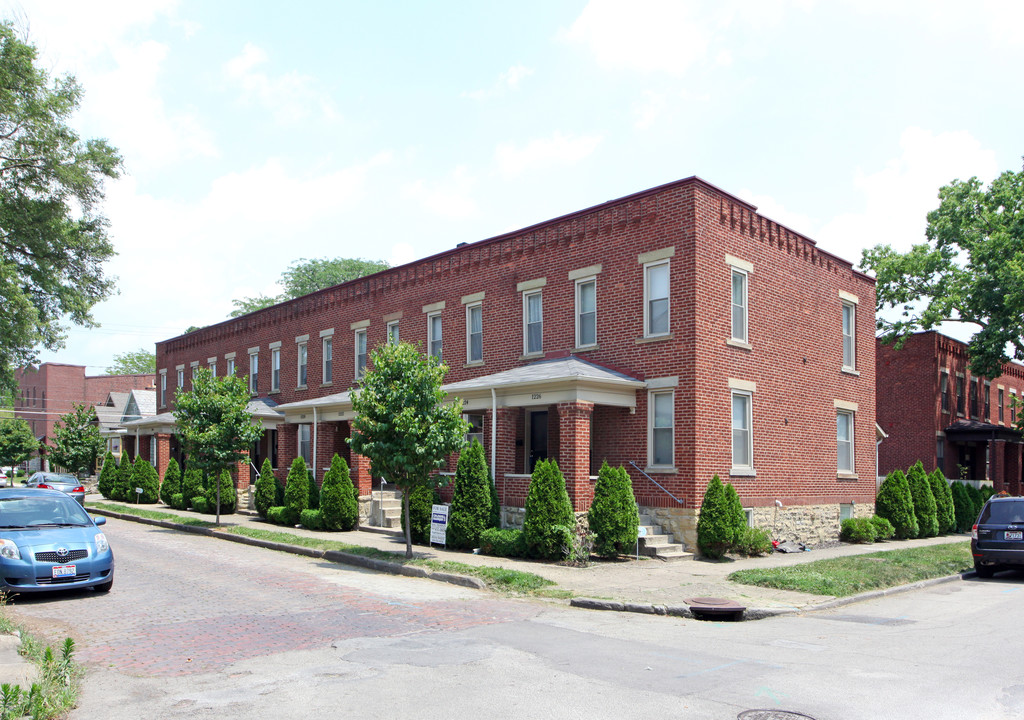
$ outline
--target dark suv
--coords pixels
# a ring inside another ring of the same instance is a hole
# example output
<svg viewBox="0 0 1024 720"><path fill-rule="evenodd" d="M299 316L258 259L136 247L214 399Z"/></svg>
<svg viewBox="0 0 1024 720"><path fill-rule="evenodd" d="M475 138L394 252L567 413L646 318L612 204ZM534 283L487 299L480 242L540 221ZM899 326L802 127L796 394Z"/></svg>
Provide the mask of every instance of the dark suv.
<svg viewBox="0 0 1024 720"><path fill-rule="evenodd" d="M1024 497L992 497L985 505L972 531L971 547L976 574L982 578L990 578L996 571L1006 569L1024 570Z"/></svg>

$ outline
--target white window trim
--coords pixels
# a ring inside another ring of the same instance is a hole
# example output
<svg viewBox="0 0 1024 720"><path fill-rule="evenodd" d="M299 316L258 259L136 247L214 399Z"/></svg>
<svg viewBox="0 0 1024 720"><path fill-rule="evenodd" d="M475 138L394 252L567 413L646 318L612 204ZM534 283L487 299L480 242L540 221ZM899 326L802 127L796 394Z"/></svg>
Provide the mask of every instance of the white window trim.
<svg viewBox="0 0 1024 720"><path fill-rule="evenodd" d="M856 471L855 448L855 431L856 407L850 407L853 403L844 403L840 406L837 401L836 409L837 423L837 476L846 479L853 479L857 478ZM839 417L844 415L849 417L849 427L850 435L849 439L850 455L850 468L842 468L838 466L839 456L838 421Z"/></svg>
<svg viewBox="0 0 1024 720"><path fill-rule="evenodd" d="M161 369L159 375L160 373L160 407L166 407L167 374L167 369Z"/></svg>
<svg viewBox="0 0 1024 720"><path fill-rule="evenodd" d="M386 327L386 332L387 342L390 344L396 344L401 342L400 331L400 320L392 320L387 322ZM397 337L393 338L392 335L393 330Z"/></svg>
<svg viewBox="0 0 1024 720"><path fill-rule="evenodd" d="M749 342L749 274L745 269L732 265L730 273L729 297L730 301L730 340L737 345L750 347ZM732 295L732 283L736 275L743 277L743 295L742 299L743 321L743 335L739 337L736 333L736 328L732 311L734 306Z"/></svg>
<svg viewBox="0 0 1024 720"><path fill-rule="evenodd" d="M844 298L841 304L841 313L845 314L848 307L851 315L851 331L850 335L851 353L850 364L846 363L845 342L845 333L841 333L843 342L842 363L842 370L849 372L856 372L857 344L856 332L857 310L857 304Z"/></svg>
<svg viewBox="0 0 1024 720"><path fill-rule="evenodd" d="M753 449L753 425L752 421L753 407L754 384L738 381L734 383L730 380L729 413L730 421L729 425L730 431L729 435L731 463L730 476L756 476ZM746 441L747 451L750 461L748 465L738 465L735 460L735 451L733 413L733 399L737 396L747 397L746 410L747 442Z"/></svg>
<svg viewBox="0 0 1024 720"><path fill-rule="evenodd" d="M484 360L483 355L483 343L482 300L476 300L465 305L466 313L466 361L467 365L476 365L483 364ZM480 335L481 339L480 358L476 359L472 358L471 354L472 350L472 328L471 317L473 309L479 309L480 313L481 326ZM478 294L482 297L482 293Z"/></svg>
<svg viewBox="0 0 1024 720"><path fill-rule="evenodd" d="M643 338L651 338L667 337L671 335L671 263L669 258L643 263ZM668 286L669 290L667 300L668 304L667 311L667 328L665 332L653 333L649 332L650 326L649 308L650 304L649 287L649 272L653 267L666 266L668 275Z"/></svg>
<svg viewBox="0 0 1024 720"><path fill-rule="evenodd" d="M427 341L427 355L433 355L432 346L435 339L433 336L433 319L436 318L440 321L441 337L437 339L441 344L436 357L440 360L443 358L443 324L442 313L440 309L426 314L426 319L427 327L426 331Z"/></svg>
<svg viewBox="0 0 1024 720"><path fill-rule="evenodd" d="M595 274L590 276L582 277L576 279L574 288L575 304L574 323L575 327L575 348L590 348L597 347L598 343L597 332L597 278ZM593 283L594 289L594 342L585 344L581 342L580 329L581 305L580 298L580 292L581 286Z"/></svg>
<svg viewBox="0 0 1024 720"><path fill-rule="evenodd" d="M365 349L364 356L367 364L369 351L368 342L368 329L364 326L354 330L354 378L358 380L362 378L365 373L365 364L363 371L360 371L359 362L360 355L359 348L359 341L361 335L363 338L363 344Z"/></svg>
<svg viewBox="0 0 1024 720"><path fill-rule="evenodd" d="M537 357L543 355L544 351L543 334L543 316L544 312L543 307L543 293L541 289L533 289L522 291L523 321L522 329L523 335L523 355L526 357ZM529 338L528 334L529 326L529 317L528 312L529 300L534 297L540 298L540 325L541 331L540 348L536 350L529 350Z"/></svg>
<svg viewBox="0 0 1024 720"><path fill-rule="evenodd" d="M271 377L270 386L270 392L276 392L280 391L281 363L281 351L280 346L271 348L271 362L270 373Z"/></svg>
<svg viewBox="0 0 1024 720"><path fill-rule="evenodd" d="M675 434L676 430L675 413L676 408L675 401L675 390L670 386L664 388L648 389L647 445L647 466L646 471L669 472L676 473L675 462ZM655 397L665 394L671 398L672 408L672 429L671 458L669 464L655 464L655 440L654 436L655 426Z"/></svg>
<svg viewBox="0 0 1024 720"><path fill-rule="evenodd" d="M259 347L256 348L250 348L248 352L249 358L249 378L248 386L251 394L258 394L259 356Z"/></svg>
<svg viewBox="0 0 1024 720"><path fill-rule="evenodd" d="M333 384L333 328L330 333L320 332L322 350L321 375L322 384ZM330 353L327 349L330 343ZM330 379L328 379L328 371L330 374Z"/></svg>
<svg viewBox="0 0 1024 720"><path fill-rule="evenodd" d="M308 385L308 334L305 341L296 342L296 352L297 374L296 378L297 382L297 389L305 389ZM303 365L305 365L306 382L302 382L302 374ZM303 363L303 354L305 354L306 363Z"/></svg>

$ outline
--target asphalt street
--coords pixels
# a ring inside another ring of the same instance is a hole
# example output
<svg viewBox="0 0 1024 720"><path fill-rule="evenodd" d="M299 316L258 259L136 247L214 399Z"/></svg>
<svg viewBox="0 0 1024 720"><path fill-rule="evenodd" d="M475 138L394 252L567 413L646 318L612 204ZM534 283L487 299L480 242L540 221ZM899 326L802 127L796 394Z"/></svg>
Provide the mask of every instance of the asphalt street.
<svg viewBox="0 0 1024 720"><path fill-rule="evenodd" d="M641 717L736 718L753 709L773 710L772 720L789 720L784 711L824 720L883 718L1018 718L1024 715L1024 676L1015 663L1024 632L1024 577L1004 573L993 581L963 580L833 610L740 623L706 622L670 617L581 610L550 602L506 599L481 591L420 579L384 575L296 556L111 519L106 528L119 564L114 588L108 596L87 592L15 600L11 612L36 625L51 625L76 637L88 673L75 718L297 718L319 713L327 717L394 718L625 718Z"/></svg>

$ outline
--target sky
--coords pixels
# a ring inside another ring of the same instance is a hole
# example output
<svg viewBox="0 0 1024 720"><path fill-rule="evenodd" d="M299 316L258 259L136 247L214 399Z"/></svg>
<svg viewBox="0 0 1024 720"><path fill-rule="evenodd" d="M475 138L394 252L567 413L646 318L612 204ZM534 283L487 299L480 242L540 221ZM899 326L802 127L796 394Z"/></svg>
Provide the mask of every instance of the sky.
<svg viewBox="0 0 1024 720"><path fill-rule="evenodd" d="M1024 96L1017 87L1024 60L1024 3L1013 1L779 0L696 2L685 0L545 0L444 2L201 0L0 0L0 13L27 30L49 72L75 75L86 95L72 123L83 137L106 137L125 156L125 175L107 184L104 209L117 255L107 266L120 293L93 308L99 329L70 328L66 349L41 352L41 360L86 365L88 374L101 374L115 356L227 318L235 298L278 293L280 272L300 258L359 257L404 263L695 174L758 207L761 213L817 241L819 246L857 264L863 249L883 242L903 250L925 240L926 217L942 184L975 176L988 183L1002 171L1021 169Z"/></svg>

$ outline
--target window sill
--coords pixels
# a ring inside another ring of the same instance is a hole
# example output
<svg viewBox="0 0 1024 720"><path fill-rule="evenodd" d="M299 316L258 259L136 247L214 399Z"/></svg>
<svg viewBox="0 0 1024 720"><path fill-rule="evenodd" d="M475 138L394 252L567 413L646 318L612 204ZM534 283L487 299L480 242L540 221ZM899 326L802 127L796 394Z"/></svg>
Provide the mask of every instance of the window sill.
<svg viewBox="0 0 1024 720"><path fill-rule="evenodd" d="M281 393L281 389L273 389L267 392L268 395L276 395Z"/></svg>
<svg viewBox="0 0 1024 720"><path fill-rule="evenodd" d="M544 352L536 352L532 353L527 353L520 356L519 360L522 361L533 360L538 359L542 359L546 356Z"/></svg>
<svg viewBox="0 0 1024 720"><path fill-rule="evenodd" d="M320 387L332 387L334 382L330 381L329 382L325 382L320 385Z"/></svg>
<svg viewBox="0 0 1024 720"><path fill-rule="evenodd" d="M644 472L650 474L677 474L678 472L677 468L666 466L648 466L644 468Z"/></svg>
<svg viewBox="0 0 1024 720"><path fill-rule="evenodd" d="M575 347L570 350L570 353L578 353L597 350L600 348L596 343L592 345Z"/></svg>
<svg viewBox="0 0 1024 720"><path fill-rule="evenodd" d="M481 367L485 364L483 360L479 360L481 361L476 361L468 362L463 365L464 368L470 368Z"/></svg>
<svg viewBox="0 0 1024 720"><path fill-rule="evenodd" d="M308 385L300 385L296 387L295 390L298 391L302 390L303 391L308 389L307 386Z"/></svg>
<svg viewBox="0 0 1024 720"><path fill-rule="evenodd" d="M635 344L642 344L665 341L674 339L674 333L662 334L664 335L648 336L635 339Z"/></svg>
<svg viewBox="0 0 1024 720"><path fill-rule="evenodd" d="M841 370L842 373L845 374L858 377L860 376L860 372L852 368L847 367L843 367Z"/></svg>
<svg viewBox="0 0 1024 720"><path fill-rule="evenodd" d="M837 480L859 480L859 475L855 473L838 472L837 475Z"/></svg>
<svg viewBox="0 0 1024 720"><path fill-rule="evenodd" d="M732 338L726 339L726 345L746 350L752 350L753 348L751 344L745 341L739 340Z"/></svg>
<svg viewBox="0 0 1024 720"><path fill-rule="evenodd" d="M734 468L736 467L730 469L730 477L756 477L756 470L752 468Z"/></svg>

